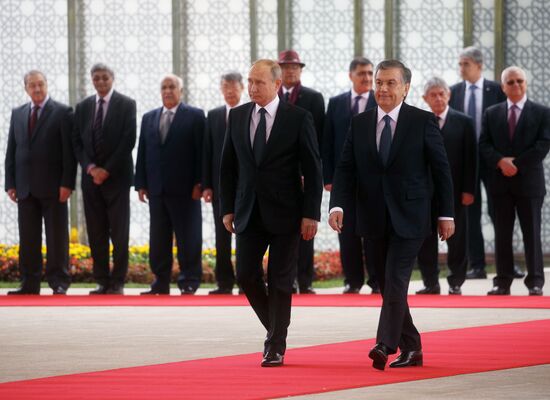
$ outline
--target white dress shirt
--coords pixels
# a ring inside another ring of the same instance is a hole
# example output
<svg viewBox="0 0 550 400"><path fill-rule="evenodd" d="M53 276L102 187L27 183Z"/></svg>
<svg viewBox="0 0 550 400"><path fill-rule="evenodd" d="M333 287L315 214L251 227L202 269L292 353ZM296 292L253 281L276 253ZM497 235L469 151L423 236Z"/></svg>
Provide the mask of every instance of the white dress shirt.
<svg viewBox="0 0 550 400"><path fill-rule="evenodd" d="M280 101L277 94L274 99L264 107L258 106L260 105L256 104L252 113L250 127L250 136L251 144L255 143L254 142L254 138L256 130L260 120L260 115L259 111L262 107L266 110L265 118L266 116L266 142L268 141L270 136L274 121Z"/></svg>
<svg viewBox="0 0 550 400"><path fill-rule="evenodd" d="M352 89L351 90L351 109L353 109L353 105L355 104L355 98L358 96L362 96L359 100L358 114L359 113L364 112L366 108L368 100L370 95L370 91L368 91L360 95Z"/></svg>
<svg viewBox="0 0 550 400"><path fill-rule="evenodd" d="M475 125L476 133L478 140L481 130L482 112L483 90L484 79L482 76L479 80L472 84L471 82L465 81L466 85L464 101L464 111L467 115L468 110L468 106L471 93L470 86L475 85L476 86L475 95L476 105L476 121L474 121Z"/></svg>

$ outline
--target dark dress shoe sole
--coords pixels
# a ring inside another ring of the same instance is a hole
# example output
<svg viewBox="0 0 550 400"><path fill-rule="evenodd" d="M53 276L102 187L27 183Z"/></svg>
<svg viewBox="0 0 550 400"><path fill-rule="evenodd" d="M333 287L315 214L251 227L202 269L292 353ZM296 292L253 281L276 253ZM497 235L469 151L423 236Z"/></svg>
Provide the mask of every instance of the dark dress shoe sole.
<svg viewBox="0 0 550 400"><path fill-rule="evenodd" d="M369 353L369 359L370 357L373 361L373 365L372 363L373 368L384 371L387 360L387 356L381 352L382 351L376 349L372 349Z"/></svg>
<svg viewBox="0 0 550 400"><path fill-rule="evenodd" d="M413 361L406 363L395 363L393 362L388 365L392 368L400 368L416 366L421 367L423 366L423 360L416 360L418 361Z"/></svg>

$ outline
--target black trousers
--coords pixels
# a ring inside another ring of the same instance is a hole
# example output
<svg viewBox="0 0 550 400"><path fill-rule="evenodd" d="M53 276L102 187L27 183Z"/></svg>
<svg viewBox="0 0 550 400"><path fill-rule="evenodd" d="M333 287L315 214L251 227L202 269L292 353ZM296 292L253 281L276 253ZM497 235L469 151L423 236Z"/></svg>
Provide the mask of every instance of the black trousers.
<svg viewBox="0 0 550 400"><path fill-rule="evenodd" d="M150 220L150 264L156 279L152 286L153 290L165 291L169 290L170 280L173 262L173 238L175 233L177 249L177 255L180 271L177 282L180 288L189 287L196 289L200 286L202 275L202 221L200 201L192 199L188 196L161 196L149 196Z"/></svg>
<svg viewBox="0 0 550 400"><path fill-rule="evenodd" d="M377 271L372 260L368 255L366 242L356 233L356 208L354 200L344 205L345 214L342 232L338 236L340 248L340 255L342 267L344 274L344 283L354 288L360 289L363 285L365 281L365 267L368 275L367 285L374 289L379 287Z"/></svg>
<svg viewBox="0 0 550 400"><path fill-rule="evenodd" d="M267 335L264 345L264 351L271 351L284 354L286 347L286 340L288 328L290 324L291 309L292 287L295 275L296 259L300 237L299 226L298 224L295 232L287 234L274 234L267 231L264 226L256 204L252 213L248 227L241 234L237 234L237 281L247 297L250 304L267 331ZM267 272L267 288L265 283L262 262L265 252L269 247L269 256Z"/></svg>
<svg viewBox="0 0 550 400"><path fill-rule="evenodd" d="M407 295L410 278L416 257L423 242L424 238L412 239L407 239L400 237L390 228L388 233L384 237L371 239L367 239L368 253L373 259L383 298L383 302L380 316L376 342L386 345L391 353L395 353L398 347L402 351L414 351L422 349L420 335L412 320L407 300Z"/></svg>
<svg viewBox="0 0 550 400"><path fill-rule="evenodd" d="M308 288L312 285L314 274L314 239L308 240L300 239L298 250L297 273L297 279L300 290Z"/></svg>
<svg viewBox="0 0 550 400"><path fill-rule="evenodd" d="M232 262L231 261L231 244L232 234L227 230L223 224L223 216L220 215L219 199L214 199L212 203L213 208L215 228L216 258L215 276L218 287L223 288L232 289L235 283L235 276Z"/></svg>
<svg viewBox="0 0 550 400"><path fill-rule="evenodd" d="M95 185L90 177L84 176L82 180L83 199L87 228L88 238L94 263L93 268L93 275L97 283L105 286L114 285L123 285L128 271L128 253L130 210L129 197L130 187L113 188L107 185ZM109 252L110 240L113 246L113 267L110 271L110 257Z"/></svg>
<svg viewBox="0 0 550 400"><path fill-rule="evenodd" d="M465 281L467 265L467 208L459 204L455 204L455 215L454 219L455 225L455 232L453 236L447 240L448 249L447 258L448 267L450 272L447 279L450 286L461 286ZM439 283L438 251L438 235L436 231L426 238L420 250L417 258L423 281L426 287L431 287Z"/></svg>
<svg viewBox="0 0 550 400"><path fill-rule="evenodd" d="M543 258L541 240L541 211L544 197L527 197L508 195L493 196L495 215L495 231L496 265L497 274L494 280L494 285L506 288L511 286L513 279L514 271L513 248L513 233L516 211L523 236L527 273L524 283L529 288L537 286L542 288L545 281L543 267Z"/></svg>
<svg viewBox="0 0 550 400"><path fill-rule="evenodd" d="M70 284L70 276L68 270L68 248L69 244L68 223L68 210L67 203L60 203L58 198L37 198L31 195L23 199L18 199L19 251L19 266L21 277L21 287L26 290L39 293L43 262L41 249L42 245L42 219L44 221L47 251L47 255L45 276L50 287L54 289L60 287L67 289Z"/></svg>

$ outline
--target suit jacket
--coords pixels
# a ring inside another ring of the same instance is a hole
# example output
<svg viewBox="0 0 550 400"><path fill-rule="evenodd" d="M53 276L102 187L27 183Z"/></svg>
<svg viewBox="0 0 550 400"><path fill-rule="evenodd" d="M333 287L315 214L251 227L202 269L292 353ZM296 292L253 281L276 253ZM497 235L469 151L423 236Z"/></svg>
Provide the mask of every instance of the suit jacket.
<svg viewBox="0 0 550 400"><path fill-rule="evenodd" d="M250 122L255 103L251 102L230 111L221 164L221 215L234 213L236 233L241 233L246 229L254 206L257 202L264 226L270 232L276 234L288 234L299 231L302 217L320 220L320 207L322 196L322 184L320 160L311 114L302 109L283 102L279 104L271 133L267 142L263 158L259 165L255 163L250 137ZM301 174L304 178L303 186Z"/></svg>
<svg viewBox="0 0 550 400"><path fill-rule="evenodd" d="M503 92L499 83L491 80L483 79L482 113L489 107L506 100L506 96ZM466 85L465 80L450 87L451 95L449 105L452 108L461 112L465 112L464 107Z"/></svg>
<svg viewBox="0 0 550 400"><path fill-rule="evenodd" d="M503 102L487 109L483 119L483 128L479 143L480 153L489 168L488 184L490 193L494 195L511 194L516 196L541 197L546 194L543 161L550 149L550 109L534 102L527 100L517 123L513 141L509 137L507 116L507 103ZM515 157L514 163L519 170L514 177L505 177L497 167L497 162L504 157Z"/></svg>
<svg viewBox="0 0 550 400"><path fill-rule="evenodd" d="M321 149L323 131L325 116L325 108L323 95L319 92L307 87L301 86L294 88L299 90L296 98L294 102L291 101L293 97L293 95L289 101L290 103L311 112L317 136L319 147ZM283 99L282 86L279 92L279 96Z"/></svg>
<svg viewBox="0 0 550 400"><path fill-rule="evenodd" d="M441 134L436 124L433 114L402 103L390 150L387 166L383 165L378 153L376 141L377 108L371 109L354 117L344 147L340 162L336 170L330 202L330 207L341 207L348 202L349 197L354 197L357 211L356 229L359 236L370 238L384 237L388 232L386 209L396 234L404 238L411 239L426 237L430 233L431 219L431 177L434 183L439 216L454 217L452 178Z"/></svg>
<svg viewBox="0 0 550 400"><path fill-rule="evenodd" d="M445 124L441 130L447 155L449 161L453 183L453 190L456 204L460 205L461 201L462 193L466 193L475 194L477 170L477 141L472 119L468 116L462 113L449 108Z"/></svg>
<svg viewBox="0 0 550 400"><path fill-rule="evenodd" d="M218 201L219 197L220 165L222 151L226 128L226 106L222 106L209 111L207 116L205 128L203 148L202 165L202 185L203 189L209 188L213 190L214 201Z"/></svg>
<svg viewBox="0 0 550 400"><path fill-rule="evenodd" d="M205 117L202 110L180 103L175 113L164 143L161 143L159 130L162 106L145 114L142 119L136 166L135 183L136 190L143 189L147 190L150 196L166 195L173 196L187 196L191 198L193 187L201 181L201 169L202 141Z"/></svg>
<svg viewBox="0 0 550 400"><path fill-rule="evenodd" d="M346 136L349 130L352 117L351 102L351 91L349 91L331 98L328 105L324 127L322 155L323 161L323 176L325 185L333 182L334 173L340 159ZM365 110L366 111L377 106L373 91L371 90Z"/></svg>
<svg viewBox="0 0 550 400"><path fill-rule="evenodd" d="M105 159L101 160L96 156L93 145L92 129L96 106L95 95L90 96L79 103L75 109L75 123L73 135L73 143L77 158L82 168L82 179L91 179L87 173L87 167L91 164L101 167L109 172L109 178L104 182L103 186L108 188L129 187L133 184L133 164L132 153L136 140L136 104L134 100L114 90L103 123L103 144Z"/></svg>
<svg viewBox="0 0 550 400"><path fill-rule="evenodd" d="M76 173L76 163L71 142L71 135L73 123L73 109L50 98L45 104L30 139L28 132L29 117L31 112L31 102L12 110L5 162L5 190L16 188L18 198L25 198L30 194L38 198L58 197L60 186L74 189Z"/></svg>

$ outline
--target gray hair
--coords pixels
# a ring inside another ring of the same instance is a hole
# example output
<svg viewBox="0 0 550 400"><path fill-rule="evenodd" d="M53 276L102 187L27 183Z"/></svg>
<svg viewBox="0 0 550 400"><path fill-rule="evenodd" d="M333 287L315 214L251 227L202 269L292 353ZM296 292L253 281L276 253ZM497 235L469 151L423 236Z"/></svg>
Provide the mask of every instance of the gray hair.
<svg viewBox="0 0 550 400"><path fill-rule="evenodd" d="M47 79L45 75L42 71L35 69L31 70L30 70L24 74L24 82L25 86L26 86L28 78L32 75L40 75L45 79L43 80L47 82Z"/></svg>
<svg viewBox="0 0 550 400"><path fill-rule="evenodd" d="M179 86L179 89L183 89L183 79L180 77L174 74L166 74L161 80L161 85L162 87L162 82L166 79L170 78L171 79L176 80Z"/></svg>
<svg viewBox="0 0 550 400"><path fill-rule="evenodd" d="M428 95L427 94L431 89L436 88L443 88L447 94L448 92L449 94L450 90L448 84L441 78L437 77L433 77L428 80L424 86L424 95Z"/></svg>
<svg viewBox="0 0 550 400"><path fill-rule="evenodd" d="M480 49L476 47L472 46L470 46L465 48L460 52L459 57L463 57L472 59L475 63L479 64L483 64L483 55Z"/></svg>
<svg viewBox="0 0 550 400"><path fill-rule="evenodd" d="M102 63L96 63L91 67L90 74L92 75L97 72L100 71L106 71L114 80L115 76L114 71L108 66L106 64Z"/></svg>
<svg viewBox="0 0 550 400"><path fill-rule="evenodd" d="M501 82L505 83L507 75L512 72L515 72L523 76L523 77L527 82L527 77L525 71L519 67L517 66L509 66L502 71L501 76Z"/></svg>
<svg viewBox="0 0 550 400"><path fill-rule="evenodd" d="M396 69L400 69L402 79L402 83L407 84L411 84L412 74L411 70L404 65L401 61L393 59L388 59L390 60L385 60L379 63L376 67L376 74L380 70Z"/></svg>
<svg viewBox="0 0 550 400"><path fill-rule="evenodd" d="M366 66L371 65L372 67L373 63L370 60L364 57L360 56L358 56L353 59L350 63L349 67L349 71L350 73L354 71L358 66Z"/></svg>
<svg viewBox="0 0 550 400"><path fill-rule="evenodd" d="M257 66L261 66L261 65L269 67L271 72L273 82L274 81L280 79L282 79L282 71L280 66L279 63L273 60L269 59L259 59L253 63L252 67Z"/></svg>
<svg viewBox="0 0 550 400"><path fill-rule="evenodd" d="M243 85L243 79L242 75L238 72L236 71L230 71L221 75L221 79L220 83L223 83L223 81L231 82L235 82L240 84Z"/></svg>

